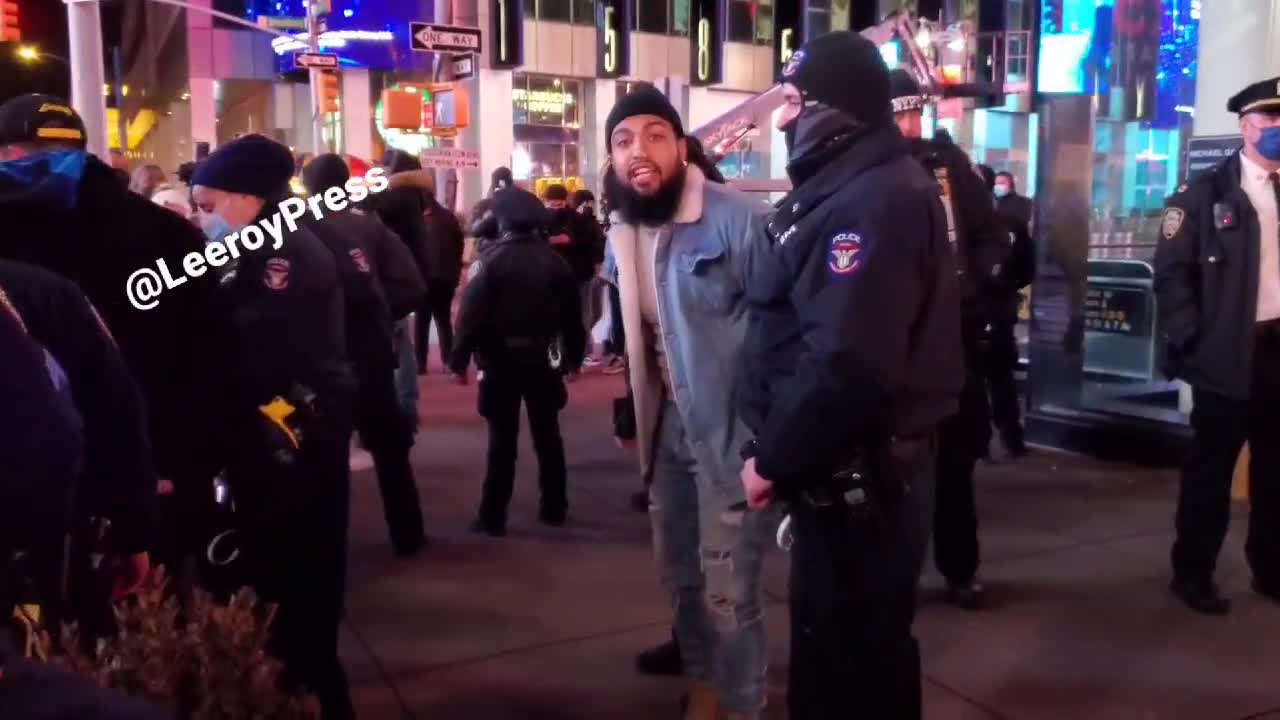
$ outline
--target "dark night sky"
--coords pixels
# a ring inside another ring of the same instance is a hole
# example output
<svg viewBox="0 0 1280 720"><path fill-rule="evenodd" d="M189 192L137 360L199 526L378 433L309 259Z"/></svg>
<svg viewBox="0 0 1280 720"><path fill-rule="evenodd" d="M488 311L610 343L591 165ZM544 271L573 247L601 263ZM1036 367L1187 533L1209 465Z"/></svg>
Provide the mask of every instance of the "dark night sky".
<svg viewBox="0 0 1280 720"><path fill-rule="evenodd" d="M18 46L14 43L0 43L0 102L17 95L34 92L48 93L67 98L70 91L69 70L63 63L50 59L34 64L28 64L17 59L15 55ZM66 5L61 0L17 0L19 7L19 25L22 31L23 44L37 45L42 51L69 58ZM118 35L119 22L118 17L120 0L103 0L102 5L104 32L104 46L108 48ZM104 67L109 74L111 68L108 62Z"/></svg>

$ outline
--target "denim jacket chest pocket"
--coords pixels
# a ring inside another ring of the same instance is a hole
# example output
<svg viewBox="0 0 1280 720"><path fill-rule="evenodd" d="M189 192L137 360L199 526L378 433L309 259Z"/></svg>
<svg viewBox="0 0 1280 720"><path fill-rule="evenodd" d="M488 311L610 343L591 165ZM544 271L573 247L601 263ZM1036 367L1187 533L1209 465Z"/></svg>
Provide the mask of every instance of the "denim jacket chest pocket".
<svg viewBox="0 0 1280 720"><path fill-rule="evenodd" d="M725 246L714 242L703 242L677 251L675 259L676 267L681 276L681 297L702 310L717 314L727 313L732 307L737 291L729 264Z"/></svg>

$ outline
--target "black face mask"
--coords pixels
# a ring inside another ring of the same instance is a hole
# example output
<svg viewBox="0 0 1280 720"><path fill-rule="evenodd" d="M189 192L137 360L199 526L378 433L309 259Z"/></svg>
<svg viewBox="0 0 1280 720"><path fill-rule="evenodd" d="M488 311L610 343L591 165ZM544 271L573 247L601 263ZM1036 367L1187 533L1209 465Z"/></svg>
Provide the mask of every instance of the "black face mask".
<svg viewBox="0 0 1280 720"><path fill-rule="evenodd" d="M616 208L626 222L633 224L654 227L666 224L674 218L679 206L687 176L685 168L681 165L674 176L664 181L657 193L650 196L643 195L634 190L630 185L621 181L614 168L610 167L604 179L604 188L606 195L606 202L610 208Z"/></svg>
<svg viewBox="0 0 1280 720"><path fill-rule="evenodd" d="M802 160L820 150L829 142L842 135L847 135L858 127L858 123L843 112L822 104L813 104L805 107L785 130L790 161Z"/></svg>
<svg viewBox="0 0 1280 720"><path fill-rule="evenodd" d="M861 125L841 111L822 104L807 105L796 118L783 129L788 149L789 162L787 168L794 184L799 184L814 174L847 143L842 141L851 138L868 126Z"/></svg>
<svg viewBox="0 0 1280 720"><path fill-rule="evenodd" d="M794 148L797 132L798 116L782 128L785 144L789 158L794 156Z"/></svg>

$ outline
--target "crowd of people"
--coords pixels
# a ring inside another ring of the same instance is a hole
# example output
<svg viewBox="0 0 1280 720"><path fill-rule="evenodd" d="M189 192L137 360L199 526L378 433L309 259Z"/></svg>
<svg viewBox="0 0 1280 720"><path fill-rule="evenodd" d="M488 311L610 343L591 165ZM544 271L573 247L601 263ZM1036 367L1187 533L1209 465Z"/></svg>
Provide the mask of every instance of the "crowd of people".
<svg viewBox="0 0 1280 720"><path fill-rule="evenodd" d="M761 566L776 536L791 552L789 714L797 720L922 717L920 653L912 632L917 587L930 542L952 603L971 610L983 606L974 470L991 446L993 421L1011 457L1026 453L1014 378L1020 293L1033 279L1032 208L1008 174L975 165L944 132L925 139L922 113L930 99L906 71L888 71L876 47L858 34L835 32L810 41L784 66L782 115L793 190L774 209L729 187L665 95L645 84L620 97L606 119L602 197L552 184L537 198L499 168L487 195L465 220L438 202L434 174L403 151L384 157L385 189L321 217L304 216L281 245L242 254L142 310L125 301L130 273L161 258L168 266L268 216L294 194L325 198L370 176L335 154L301 157L261 134L238 137L169 180L161 168L144 165L127 178L85 151L84 126L74 110L55 97L25 95L0 108L0 352L7 360L0 387L0 550L4 550L0 603L7 607L34 586L53 621L77 619L92 637L113 632L109 603L135 591L153 566L222 592L247 584L278 606L271 647L285 666L284 683L316 694L326 720L355 717L336 645L345 591L352 435L372 455L393 551L410 558L428 542L410 452L418 429L418 377L428 370L433 329L445 373L466 385L474 372L490 447L473 532L505 536L522 404L538 458L541 523L558 528L569 520L566 456L559 426L568 381L590 364L624 375L626 394L613 405L614 436L636 456L660 579L671 601L672 641L639 654L642 672L682 675L685 720L756 720L766 696ZM1175 593L1194 609L1225 612L1211 580L1212 533L1189 520L1175 553ZM1181 190L1163 226L1161 293L1192 293L1185 267L1204 184ZM1265 495L1250 543L1258 591L1276 597L1274 536ZM148 717L122 700L77 687L61 696L104 708L97 717ZM52 683L0 643L0 680L38 676L41 689ZM94 555L110 557L110 593L101 594ZM1214 411L1239 422L1248 408L1223 398ZM1235 222L1216 206L1200 230ZM1247 137L1246 160L1271 136L1260 130ZM1255 431L1236 428L1220 453ZM1261 334L1257 353L1272 352L1272 334ZM230 492L235 513L215 512ZM856 87L828 69L847 67Z"/></svg>

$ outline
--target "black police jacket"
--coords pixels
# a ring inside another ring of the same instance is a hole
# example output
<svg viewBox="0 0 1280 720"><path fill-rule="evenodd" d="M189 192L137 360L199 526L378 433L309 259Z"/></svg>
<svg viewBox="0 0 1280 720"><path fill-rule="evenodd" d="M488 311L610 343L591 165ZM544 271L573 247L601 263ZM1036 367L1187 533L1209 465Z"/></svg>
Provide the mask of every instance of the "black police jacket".
<svg viewBox="0 0 1280 720"><path fill-rule="evenodd" d="M304 224L288 234L278 249L269 241L257 250L241 254L234 271L222 279L230 298L235 336L230 363L235 383L235 398L241 411L270 401L276 395L284 396L299 382L322 394L327 390L350 391L354 383L347 361L342 287L333 254ZM276 211L277 202L268 201L263 210L264 217Z"/></svg>
<svg viewBox="0 0 1280 720"><path fill-rule="evenodd" d="M58 537L66 530L71 510L70 499L75 491L83 460L85 443L82 421L70 398L53 384L43 349L29 334L17 314L0 302L0 352L4 365L0 380L0 485L0 558L7 558L12 550L40 544L47 538L50 527ZM0 644L9 630L7 623L0 626ZM7 621L12 605L0 599L0 606L5 608ZM7 578L0 575L0 598Z"/></svg>
<svg viewBox="0 0 1280 720"><path fill-rule="evenodd" d="M393 320L399 320L421 307L426 295L426 284L408 247L375 214L367 213L358 208L351 208L345 211L324 216L335 229L354 238L369 255L375 272L382 287Z"/></svg>
<svg viewBox="0 0 1280 720"><path fill-rule="evenodd" d="M753 256L747 274L747 295L751 310L739 387L741 416L756 437L756 467L763 476L785 487L827 476L849 462L857 448L930 431L955 410L964 375L956 269L948 246L946 217L934 182L911 156L898 128L887 123L863 131L783 200L769 230L773 241L770 256Z"/></svg>
<svg viewBox="0 0 1280 720"><path fill-rule="evenodd" d="M204 250L205 234L184 218L125 188L111 168L86 153L81 174L72 178L64 172L8 172L0 168L0 217L4 217L4 231L0 233L0 257L40 266L74 281L102 315L144 397L156 472L163 478L203 482L218 472L227 448L208 432L211 417L220 413L225 393L228 361L223 352L230 336L230 314L214 273L207 272L162 295L156 308L141 311L127 302L126 279L140 267L154 268L159 257L177 274L187 254Z"/></svg>
<svg viewBox="0 0 1280 720"><path fill-rule="evenodd" d="M997 276L997 286L1009 296L1016 296L1018 291L1030 284L1035 277L1035 250L1029 223L1023 220L1020 214L1005 210L1003 205L996 204L996 218L1010 234L1011 242L1008 256Z"/></svg>
<svg viewBox="0 0 1280 720"><path fill-rule="evenodd" d="M146 549L150 508L155 497L156 480L152 468L143 403L137 387L110 334L80 289L68 280L37 267L0 260L0 290L12 302L31 336L45 347L68 377L71 395L84 424L85 450L78 505L84 515L107 517L113 522L113 539L119 551L132 554Z"/></svg>
<svg viewBox="0 0 1280 720"><path fill-rule="evenodd" d="M307 228L317 236L331 252L342 289L347 356L361 377L378 372L390 373L396 366L391 312L369 250L360 236L382 226L374 219L340 212L327 215L321 220L308 223ZM373 223L373 229L365 223Z"/></svg>
<svg viewBox="0 0 1280 720"><path fill-rule="evenodd" d="M1259 276L1260 232L1258 216L1241 184L1241 161L1238 153L1215 167L1197 175L1167 200L1155 255L1155 288L1160 332L1168 344L1167 373L1201 389L1240 399L1248 399L1253 357L1251 351L1256 315Z"/></svg>
<svg viewBox="0 0 1280 720"><path fill-rule="evenodd" d="M574 371L580 367L586 348L586 331L582 322L577 282L567 262L549 245L545 236L539 233L510 233L487 245L481 258L481 269L468 284L464 292L450 365L454 373L463 374L474 353L478 367L487 371L513 367L546 366L549 346L559 337L563 340L561 371Z"/></svg>
<svg viewBox="0 0 1280 720"><path fill-rule="evenodd" d="M997 303L1004 295L999 276L1011 250L1010 232L997 217L993 199L964 151L946 138L909 140L911 152L933 176L948 215L948 238L952 246L960 276L963 307L966 316L983 320L989 318Z"/></svg>

